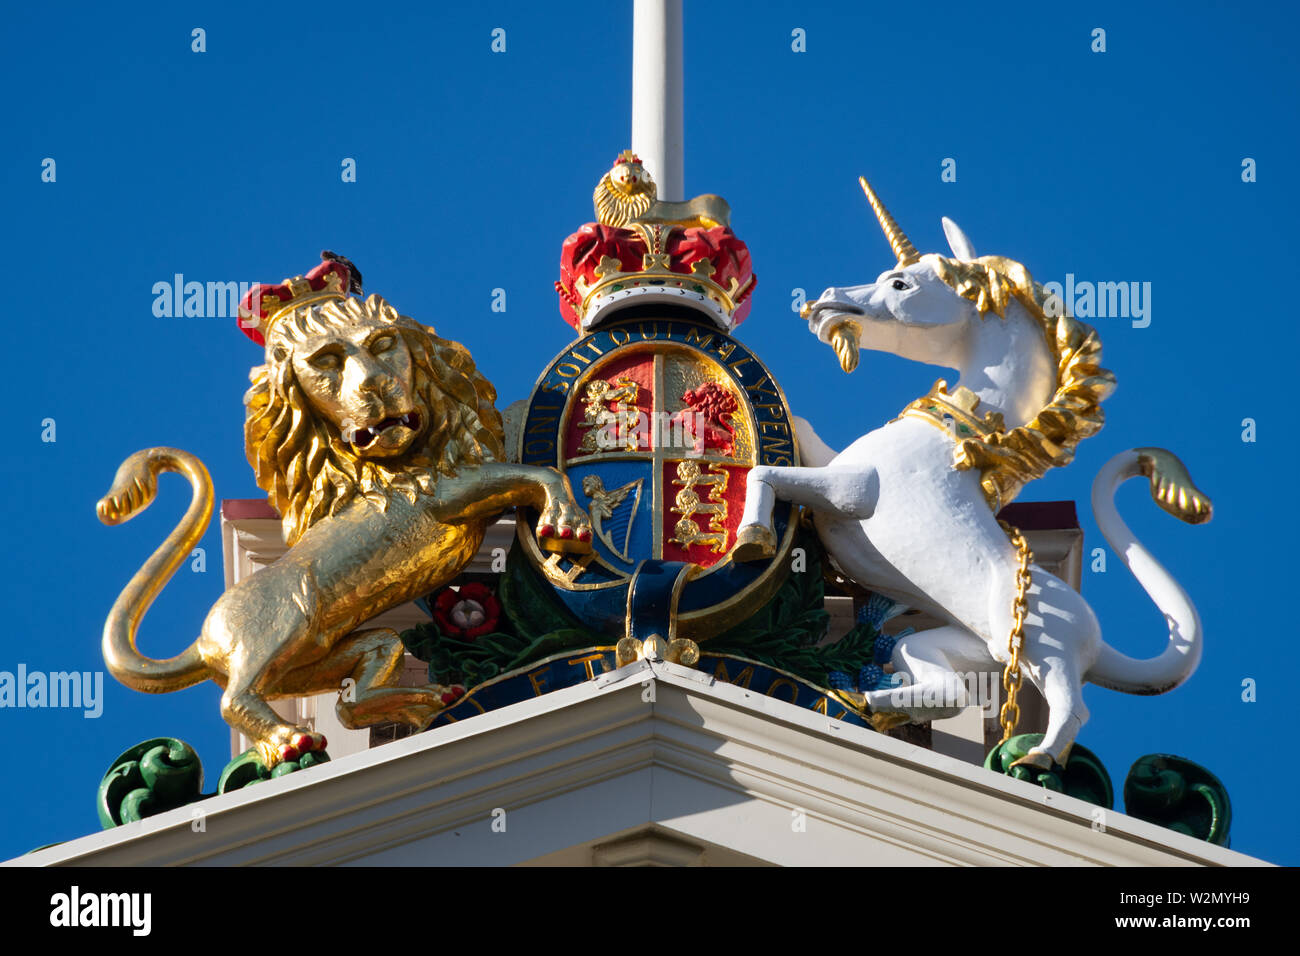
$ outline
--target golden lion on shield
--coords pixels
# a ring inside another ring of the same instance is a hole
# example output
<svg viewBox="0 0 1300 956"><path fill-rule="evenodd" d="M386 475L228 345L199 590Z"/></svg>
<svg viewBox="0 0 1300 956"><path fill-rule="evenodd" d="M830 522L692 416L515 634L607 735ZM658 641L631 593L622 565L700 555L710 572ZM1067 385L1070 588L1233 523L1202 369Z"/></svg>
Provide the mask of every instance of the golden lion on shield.
<svg viewBox="0 0 1300 956"><path fill-rule="evenodd" d="M478 373L468 351L401 314L376 294L361 300L354 266L338 258L280 286L260 289L261 304L249 312L265 332L266 364L252 369L245 428L246 452L259 484L282 519L288 551L279 561L229 588L212 608L195 643L173 659L153 660L136 651L136 630L146 608L207 529L214 495L206 469L195 456L170 448L146 449L126 459L96 510L104 523L119 524L143 510L154 499L159 472L178 471L190 480L194 496L184 518L116 600L105 625L103 648L107 667L118 680L137 690L162 694L211 678L224 689L220 710L227 723L253 741L267 767L325 747L324 737L288 723L267 704L270 698L324 694L356 682L338 701L339 718L349 728L396 720L422 728L463 689L396 686L405 649L395 630L357 628L389 608L425 595L455 577L477 552L488 524L509 506L528 505L539 510L538 535L551 550L590 550L590 522L573 498L567 479L553 470L503 463L503 427L493 386Z"/></svg>

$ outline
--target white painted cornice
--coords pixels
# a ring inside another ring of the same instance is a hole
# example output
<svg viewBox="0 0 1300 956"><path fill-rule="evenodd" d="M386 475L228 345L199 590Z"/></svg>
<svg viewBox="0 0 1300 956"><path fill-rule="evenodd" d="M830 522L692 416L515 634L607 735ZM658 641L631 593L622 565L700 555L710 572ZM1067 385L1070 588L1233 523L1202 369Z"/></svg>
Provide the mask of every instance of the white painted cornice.
<svg viewBox="0 0 1300 956"><path fill-rule="evenodd" d="M971 865L1261 865L1254 859L1108 810L1098 821L1094 806L723 682L674 664L638 662L590 681L239 791L21 857L7 865L445 865L577 863L584 864Z"/></svg>

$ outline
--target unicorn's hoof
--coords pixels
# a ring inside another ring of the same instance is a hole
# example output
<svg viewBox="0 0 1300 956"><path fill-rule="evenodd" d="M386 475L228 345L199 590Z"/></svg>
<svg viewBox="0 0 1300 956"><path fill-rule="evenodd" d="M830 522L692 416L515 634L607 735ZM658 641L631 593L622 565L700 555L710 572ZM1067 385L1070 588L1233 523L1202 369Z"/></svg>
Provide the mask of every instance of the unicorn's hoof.
<svg viewBox="0 0 1300 956"><path fill-rule="evenodd" d="M900 712L886 712L876 711L869 716L868 720L873 729L881 733L885 733L894 728L910 722L912 718L908 714Z"/></svg>
<svg viewBox="0 0 1300 956"><path fill-rule="evenodd" d="M733 560L739 562L755 561L770 558L776 554L777 544L774 533L763 525L751 524L742 527L738 530L735 543L731 551Z"/></svg>
<svg viewBox="0 0 1300 956"><path fill-rule="evenodd" d="M1054 762L1050 754L1044 750L1033 749L1024 756L1014 761L1009 765L1008 770L1021 766L1034 768L1043 771L1053 770Z"/></svg>

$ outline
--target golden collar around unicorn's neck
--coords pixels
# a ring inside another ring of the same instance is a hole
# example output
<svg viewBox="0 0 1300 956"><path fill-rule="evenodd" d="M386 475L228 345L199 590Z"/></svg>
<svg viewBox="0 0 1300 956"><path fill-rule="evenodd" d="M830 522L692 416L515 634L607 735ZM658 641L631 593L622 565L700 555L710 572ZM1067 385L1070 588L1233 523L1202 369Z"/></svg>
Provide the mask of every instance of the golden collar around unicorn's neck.
<svg viewBox="0 0 1300 956"><path fill-rule="evenodd" d="M951 434L959 442L970 439L987 439L992 436L1007 431L1001 412L990 411L981 416L976 416L976 409L980 402L979 397L965 386L959 386L951 395L947 390L947 382L941 378L935 382L929 393L908 405L895 420L906 418L916 418L927 422Z"/></svg>

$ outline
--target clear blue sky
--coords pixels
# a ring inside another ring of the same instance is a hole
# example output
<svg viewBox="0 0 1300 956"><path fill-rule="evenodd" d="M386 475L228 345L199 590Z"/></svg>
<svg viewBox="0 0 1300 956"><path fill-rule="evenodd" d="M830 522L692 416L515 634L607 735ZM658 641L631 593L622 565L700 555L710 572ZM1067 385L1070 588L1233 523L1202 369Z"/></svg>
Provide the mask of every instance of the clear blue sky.
<svg viewBox="0 0 1300 956"><path fill-rule="evenodd" d="M1028 487L1021 500L1076 499L1090 549L1103 544L1086 505L1092 478L1105 459L1128 446L1158 444L1179 452L1217 506L1211 525L1184 527L1156 508L1136 481L1119 495L1124 516L1196 598L1207 636L1201 670L1181 689L1158 699L1087 689L1092 718L1079 739L1103 759L1119 786L1132 760L1149 751L1181 754L1218 772L1233 796L1233 847L1278 862L1300 864L1292 738L1296 668L1294 438L1288 431L1297 267L1284 224L1297 221L1294 6L1211 7L1201 3L1061 5L707 3L687 0L687 192L724 195L760 276L753 312L738 336L768 363L794 406L836 448L892 417L941 373L873 352L849 378L790 310L792 291L868 281L891 261L855 180L865 172L922 251L943 249L940 215L955 217L982 251L1022 259L1038 279L1151 282L1151 325L1137 330L1127 318L1095 318L1118 383L1102 434L1083 443L1076 463ZM7 111L0 160L3 260L11 287L3 391L8 426L0 485L6 546L0 552L9 623L0 639L0 670L99 670L102 620L119 589L176 520L189 493L171 476L152 510L120 529L100 525L92 508L124 456L147 445L180 445L208 463L221 499L259 494L242 453L242 395L259 351L225 319L155 318L151 287L162 280L273 281L310 269L323 247L355 259L370 290L470 348L506 403L524 396L548 359L571 339L553 292L561 240L591 216L591 189L629 139L631 2L384 4L17 5L7 11L0 56ZM0 753L8 769L0 800L0 858L95 830L94 789L113 756L142 738L177 735L199 749L213 785L230 747L214 684L153 698L108 679L99 720L71 711L0 710ZM164 657L188 644L223 585L217 524L206 535L207 573L179 572L144 621L141 648ZM1083 586L1110 642L1131 655L1156 655L1166 636L1160 616L1113 555L1106 574L1086 572ZM1242 158L1257 160L1258 182L1242 183ZM192 28L205 28L207 53L191 52ZM507 290L507 312L490 311L493 288ZM493 28L506 29L506 53L490 52ZM356 159L357 182L340 181L343 158ZM943 159L956 159L957 182L940 181ZM1093 28L1106 29L1106 53L1091 52ZM792 29L806 30L806 53L791 51ZM1258 441L1240 440L1246 417L1257 420ZM45 157L57 161L55 183L40 180ZM45 418L55 419L57 442L41 441ZM1257 701L1241 700L1246 678L1257 682Z"/></svg>

